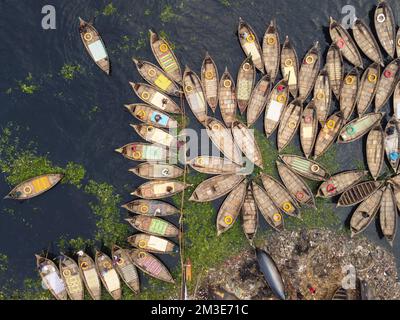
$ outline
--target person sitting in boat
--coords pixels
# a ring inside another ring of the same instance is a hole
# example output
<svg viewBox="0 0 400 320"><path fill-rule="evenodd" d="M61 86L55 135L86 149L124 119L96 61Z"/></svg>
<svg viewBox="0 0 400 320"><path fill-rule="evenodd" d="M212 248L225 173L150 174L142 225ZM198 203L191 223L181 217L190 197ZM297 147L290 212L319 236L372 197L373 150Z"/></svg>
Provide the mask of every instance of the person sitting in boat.
<svg viewBox="0 0 400 320"><path fill-rule="evenodd" d="M161 115L157 114L158 115L155 115L154 119L157 124L162 118Z"/></svg>

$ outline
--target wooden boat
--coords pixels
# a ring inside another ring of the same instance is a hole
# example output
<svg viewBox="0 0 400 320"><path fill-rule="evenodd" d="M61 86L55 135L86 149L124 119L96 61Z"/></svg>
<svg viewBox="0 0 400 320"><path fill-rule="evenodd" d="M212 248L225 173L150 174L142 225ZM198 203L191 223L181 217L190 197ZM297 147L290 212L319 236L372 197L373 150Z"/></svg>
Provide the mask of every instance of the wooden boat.
<svg viewBox="0 0 400 320"><path fill-rule="evenodd" d="M120 280L117 272L114 267L111 259L105 254L101 252L96 250L95 259L96 268L103 285L114 300L120 300L122 293Z"/></svg>
<svg viewBox="0 0 400 320"><path fill-rule="evenodd" d="M234 141L239 148L243 153L249 160L263 170L263 161L261 151L259 147L257 142L254 137L254 133L250 131L247 126L240 122L241 121L235 120L232 125L232 133Z"/></svg>
<svg viewBox="0 0 400 320"><path fill-rule="evenodd" d="M253 181L252 186L253 195L258 208L266 221L272 228L279 232L284 229L284 220L282 215L280 211L268 195L265 190Z"/></svg>
<svg viewBox="0 0 400 320"><path fill-rule="evenodd" d="M317 77L314 88L313 98L316 110L317 116L318 121L323 125L325 123L328 116L330 112L332 96L328 72L327 72L326 68L322 69Z"/></svg>
<svg viewBox="0 0 400 320"><path fill-rule="evenodd" d="M138 166L128 170L131 172L142 178L152 180L157 179L161 180L168 179L173 179L183 176L184 170L176 166L167 164L159 163L151 163L147 162L138 165Z"/></svg>
<svg viewBox="0 0 400 320"><path fill-rule="evenodd" d="M178 237L179 233L178 228L171 223L165 220L155 217L139 215L130 218L125 219L130 225L141 232L156 236L167 237Z"/></svg>
<svg viewBox="0 0 400 320"><path fill-rule="evenodd" d="M397 121L393 118L389 120L389 121L385 129L385 137L384 142L386 155L389 162L393 170L396 172L398 168L400 159L400 155L399 136L400 135Z"/></svg>
<svg viewBox="0 0 400 320"><path fill-rule="evenodd" d="M133 128L140 137L148 142L161 145L168 148L172 148L176 149L178 145L178 141L176 137L165 131L159 128L143 124L131 125L133 124L129 125Z"/></svg>
<svg viewBox="0 0 400 320"><path fill-rule="evenodd" d="M270 137L277 127L281 119L282 113L286 106L288 102L289 96L289 89L288 82L284 79L278 82L270 94L267 101L264 122L264 127L267 137Z"/></svg>
<svg viewBox="0 0 400 320"><path fill-rule="evenodd" d="M303 151L307 159L311 156L312 152L315 142L317 134L318 128L318 122L317 113L314 100L310 100L312 101L307 105L302 114L300 125L300 140Z"/></svg>
<svg viewBox="0 0 400 320"><path fill-rule="evenodd" d="M225 68L225 71L222 76L219 86L219 104L222 117L225 124L229 129L236 118L236 109L237 105L235 84L232 77L229 72L227 68Z"/></svg>
<svg viewBox="0 0 400 320"><path fill-rule="evenodd" d="M397 58L387 65L383 72L383 73L379 80L377 89L375 97L375 110L380 111L388 101L394 91L395 87L397 83L400 78L400 58Z"/></svg>
<svg viewBox="0 0 400 320"><path fill-rule="evenodd" d="M129 253L132 260L137 267L142 271L148 275L157 279L163 281L170 283L175 283L174 279L166 267L156 258L151 254L142 250L132 249Z"/></svg>
<svg viewBox="0 0 400 320"><path fill-rule="evenodd" d="M243 159L239 149L234 143L233 136L232 138L231 130L227 129L220 121L212 117L208 117L205 125L207 133L211 140L218 149L230 160L240 165L243 163Z"/></svg>
<svg viewBox="0 0 400 320"><path fill-rule="evenodd" d="M294 171L301 176L310 180L317 181L326 181L330 176L329 171L316 162L299 156L293 155L280 155L280 159L289 167Z"/></svg>
<svg viewBox="0 0 400 320"><path fill-rule="evenodd" d="M326 181L321 184L317 192L317 197L324 198L331 198L336 196L344 192L358 183L367 175L368 171L358 170L351 170L353 171L348 171L336 174L337 175L332 176Z"/></svg>
<svg viewBox="0 0 400 320"><path fill-rule="evenodd" d="M239 16L238 35L240 44L243 50L247 57L251 56L254 64L258 70L264 73L264 63L260 43L256 34L252 27L241 18Z"/></svg>
<svg viewBox="0 0 400 320"><path fill-rule="evenodd" d="M110 62L108 54L103 41L100 35L97 31L92 24L85 21L79 17L79 24L80 22L79 30L80 36L85 48L92 59L100 69L108 75L110 74Z"/></svg>
<svg viewBox="0 0 400 320"><path fill-rule="evenodd" d="M343 144L353 142L359 139L369 132L373 128L382 120L383 114L381 113L369 113L361 117L352 121L344 126L339 133L339 137L338 142Z"/></svg>
<svg viewBox="0 0 400 320"><path fill-rule="evenodd" d="M379 65L384 66L384 60L378 44L376 40L369 27L361 19L357 18L354 23L352 29L354 39L358 46L365 55L371 60Z"/></svg>
<svg viewBox="0 0 400 320"><path fill-rule="evenodd" d="M311 49L309 50L304 58L302 63L300 67L298 80L299 94L299 98L303 101L305 101L313 90L316 80L320 70L321 58L320 45L318 41L316 41Z"/></svg>
<svg viewBox="0 0 400 320"><path fill-rule="evenodd" d="M344 66L342 54L339 48L336 43L332 43L327 53L326 62L326 67L329 79L331 89L338 101L340 97L340 93L344 77Z"/></svg>
<svg viewBox="0 0 400 320"><path fill-rule="evenodd" d="M397 225L397 211L396 202L391 185L389 183L384 190L382 195L380 209L380 223L381 229L383 234L392 247L396 235Z"/></svg>
<svg viewBox="0 0 400 320"><path fill-rule="evenodd" d="M182 79L182 72L178 60L175 55L168 42L164 39L160 37L156 33L149 29L150 39L150 45L153 53L157 61L162 68L169 76L171 78L177 83L181 83Z"/></svg>
<svg viewBox="0 0 400 320"><path fill-rule="evenodd" d="M261 115L263 111L268 100L269 95L271 90L271 80L269 74L263 76L254 88L248 104L247 111L247 125L250 126L254 124L258 119Z"/></svg>
<svg viewBox="0 0 400 320"><path fill-rule="evenodd" d="M323 155L332 145L336 139L341 128L343 124L344 120L341 112L339 111L328 118L327 122L323 126L318 135L316 140L314 154L314 160Z"/></svg>
<svg viewBox="0 0 400 320"><path fill-rule="evenodd" d="M356 67L347 74L344 80L340 96L340 111L342 112L344 120L347 122L350 119L355 108L358 96L358 91L360 80L358 71Z"/></svg>
<svg viewBox="0 0 400 320"><path fill-rule="evenodd" d="M374 23L376 32L379 40L382 46L390 57L393 58L395 57L395 50L396 24L393 12L391 8L387 2L383 0L379 0L379 3L375 11L374 18Z"/></svg>
<svg viewBox="0 0 400 320"><path fill-rule="evenodd" d="M239 69L237 77L236 88L236 92L237 104L242 115L246 109L253 89L255 84L256 78L256 72L255 67L250 56L243 61Z"/></svg>
<svg viewBox="0 0 400 320"><path fill-rule="evenodd" d="M295 99L284 109L280 123L278 128L277 141L277 145L279 152L286 148L292 140L296 133L300 124L301 115L303 110L302 109L302 104L299 99Z"/></svg>
<svg viewBox="0 0 400 320"><path fill-rule="evenodd" d="M180 108L170 97L163 93L157 90L153 87L147 84L141 83L136 83L130 82L131 87L135 93L141 100L150 105L156 109L162 111L175 114L180 114L183 112Z"/></svg>
<svg viewBox="0 0 400 320"><path fill-rule="evenodd" d="M206 120L207 116L207 104L205 96L203 90L200 78L190 69L186 66L183 76L183 90L187 101L191 110L199 122L203 125Z"/></svg>
<svg viewBox="0 0 400 320"><path fill-rule="evenodd" d="M342 287L339 287L335 292L331 300L350 300L349 295L347 290Z"/></svg>
<svg viewBox="0 0 400 320"><path fill-rule="evenodd" d="M366 150L367 162L370 173L374 180L377 180L383 167L385 150L384 143L385 139L384 138L384 134L381 125L379 124L372 129L368 135L366 145Z"/></svg>
<svg viewBox="0 0 400 320"><path fill-rule="evenodd" d="M291 195L293 199L295 199L299 204L303 206L307 206L312 208L316 208L315 204L315 200L313 194L311 190L308 186L297 174L284 164L278 161L276 163L279 175L283 183Z"/></svg>
<svg viewBox="0 0 400 320"><path fill-rule="evenodd" d="M139 73L146 82L155 87L159 90L169 95L175 96L179 97L182 93L179 87L170 76L161 69L155 65L149 62L133 58L132 60L134 63Z"/></svg>
<svg viewBox="0 0 400 320"><path fill-rule="evenodd" d="M152 216L160 216L160 217L173 215L179 213L179 210L171 204L165 202L154 200L149 200L137 199L120 206L132 213L143 215Z"/></svg>
<svg viewBox="0 0 400 320"><path fill-rule="evenodd" d="M380 71L381 73L380 67L378 63L373 63L365 70L360 81L359 90L357 100L357 111L359 116L362 116L369 108L375 96L379 81L380 77Z"/></svg>
<svg viewBox="0 0 400 320"><path fill-rule="evenodd" d="M276 25L276 21L272 20L265 33L263 39L263 44L262 46L263 58L266 72L270 77L273 84L279 72L280 62L280 52L281 48L280 45L280 41L278 31Z"/></svg>
<svg viewBox="0 0 400 320"><path fill-rule="evenodd" d="M145 183L140 186L133 192L130 194L144 199L154 200L171 197L172 196L183 191L185 189L191 186L178 181L168 180L170 181L158 180L155 180Z"/></svg>
<svg viewBox="0 0 400 320"><path fill-rule="evenodd" d="M383 190L379 189L359 205L355 212L353 214L350 221L351 237L353 237L363 232L370 224L373 220L380 206Z"/></svg>
<svg viewBox="0 0 400 320"><path fill-rule="evenodd" d="M293 199L290 194L284 186L279 182L270 176L265 174L261 174L261 179L264 187L268 195L274 203L276 207L278 207L282 212L295 217L300 217L300 212L299 212L297 203Z"/></svg>
<svg viewBox="0 0 400 320"><path fill-rule="evenodd" d="M52 188L60 182L64 176L63 174L45 174L32 178L21 183L12 189L9 194L4 199L12 199L21 201L30 199L40 195L46 192Z"/></svg>
<svg viewBox="0 0 400 320"><path fill-rule="evenodd" d="M73 259L62 254L59 263L59 268L61 276L65 284L65 287L69 297L72 300L83 300L84 296L84 289L78 265L76 263Z"/></svg>
<svg viewBox="0 0 400 320"><path fill-rule="evenodd" d="M330 24L329 31L331 39L337 46L345 59L356 67L363 68L362 58L354 41L349 34L345 28L331 17L330 18Z"/></svg>
<svg viewBox="0 0 400 320"><path fill-rule="evenodd" d="M296 99L298 92L298 80L299 68L298 57L296 52L290 41L287 35L282 48L281 55L281 70L283 78L287 79L290 94Z"/></svg>
<svg viewBox="0 0 400 320"><path fill-rule="evenodd" d="M35 254L36 259L36 263L38 271L43 283L46 287L57 300L68 300L68 295L66 289L65 284L61 277L58 269L54 263L50 260L44 257Z"/></svg>
<svg viewBox="0 0 400 320"><path fill-rule="evenodd" d="M378 181L364 181L366 182L361 182L347 189L340 197L338 201L338 207L347 207L352 206L361 202L368 198L372 194L381 187L383 183Z"/></svg>
<svg viewBox="0 0 400 320"><path fill-rule="evenodd" d="M197 202L210 202L215 200L227 194L242 182L246 178L244 176L233 174L231 175L221 175L215 176L206 180L199 184L191 196L189 200Z"/></svg>
<svg viewBox="0 0 400 320"><path fill-rule="evenodd" d="M218 212L216 224L217 232L218 237L223 233L227 231L233 226L239 215L244 201L247 193L247 181L243 181L231 191L224 201Z"/></svg>
<svg viewBox="0 0 400 320"><path fill-rule="evenodd" d="M399 121L400 119L400 80L395 87L395 89L393 95L393 100L394 116L397 121Z"/></svg>
<svg viewBox="0 0 400 320"><path fill-rule="evenodd" d="M157 254L168 254L177 253L179 249L177 245L170 241L166 239L156 236L141 233L128 237L127 242L136 248Z"/></svg>
<svg viewBox="0 0 400 320"><path fill-rule="evenodd" d="M112 250L112 254L113 262L118 273L121 278L125 283L135 294L139 293L140 289L139 276L136 268L129 254L129 250L120 247L116 245L113 245Z"/></svg>
<svg viewBox="0 0 400 320"><path fill-rule="evenodd" d="M249 184L247 191L243 204L241 212L242 220L242 228L247 239L252 244L258 229L258 215L256 203L254 198L252 188Z"/></svg>
<svg viewBox="0 0 400 320"><path fill-rule="evenodd" d="M189 166L198 172L206 174L218 175L225 174L236 174L240 172L243 168L237 164L227 159L222 158L218 157L206 156L200 156L193 159L188 162Z"/></svg>
<svg viewBox="0 0 400 320"><path fill-rule="evenodd" d="M93 300L101 300L101 285L98 273L97 272L96 265L92 258L88 255L82 251L77 251L78 258L78 262L80 274L83 281L89 293Z"/></svg>
<svg viewBox="0 0 400 320"><path fill-rule="evenodd" d="M130 160L139 161L156 161L156 162L160 161L167 162L177 158L177 154L166 148L162 146L152 144L135 142L135 143L128 144L122 147L115 150L118 153L122 154L126 158Z"/></svg>
<svg viewBox="0 0 400 320"><path fill-rule="evenodd" d="M201 79L204 92L206 100L211 109L215 113L217 106L218 106L219 96L218 89L219 91L219 79L218 70L216 65L214 61L211 57L207 52L202 64L201 73Z"/></svg>
<svg viewBox="0 0 400 320"><path fill-rule="evenodd" d="M140 121L144 123L152 126L157 127L168 129L177 128L178 126L177 121L164 112L158 111L149 106L145 104L130 104L125 106L132 116L133 116Z"/></svg>

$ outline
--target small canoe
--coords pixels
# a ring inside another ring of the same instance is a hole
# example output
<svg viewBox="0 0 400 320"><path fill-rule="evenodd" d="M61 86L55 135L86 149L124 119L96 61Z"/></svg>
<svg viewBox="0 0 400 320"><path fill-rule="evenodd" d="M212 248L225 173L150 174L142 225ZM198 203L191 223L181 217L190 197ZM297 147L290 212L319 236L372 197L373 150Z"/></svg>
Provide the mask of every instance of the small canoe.
<svg viewBox="0 0 400 320"><path fill-rule="evenodd" d="M121 278L125 283L135 294L139 293L140 289L139 277L138 272L129 254L129 250L120 247L116 245L113 245L112 250L112 256L113 262L118 273Z"/></svg>
<svg viewBox="0 0 400 320"><path fill-rule="evenodd" d="M200 78L190 69L186 66L183 76L183 90L187 101L190 108L192 112L200 123L202 124L206 121L207 115L207 104L201 82Z"/></svg>
<svg viewBox="0 0 400 320"><path fill-rule="evenodd" d="M363 64L361 56L355 43L345 28L339 23L330 16L330 24L329 31L331 39L337 46L345 59L356 67L363 68Z"/></svg>
<svg viewBox="0 0 400 320"><path fill-rule="evenodd" d="M182 79L182 72L178 60L175 55L168 42L164 39L158 36L158 34L149 29L150 39L150 45L154 56L159 64L162 68L169 76L171 78L177 83L181 83Z"/></svg>
<svg viewBox="0 0 400 320"><path fill-rule="evenodd" d="M266 72L270 77L273 84L279 72L280 62L280 51L281 49L279 36L275 20L272 20L269 25L264 35L263 40L262 50L263 54L263 58Z"/></svg>
<svg viewBox="0 0 400 320"><path fill-rule="evenodd" d="M250 56L243 61L239 69L237 77L236 88L236 92L237 104L242 115L246 109L255 84L256 78L256 72L255 67Z"/></svg>
<svg viewBox="0 0 400 320"><path fill-rule="evenodd" d="M108 54L106 48L102 39L100 35L93 25L85 21L79 17L79 24L80 22L79 30L80 36L85 48L92 59L100 69L108 75L110 74L110 62Z"/></svg>
<svg viewBox="0 0 400 320"><path fill-rule="evenodd" d="M178 126L177 121L164 112L158 111L149 106L145 104L139 104L135 104L125 105L130 114L140 121L146 124L157 127L168 129L177 128Z"/></svg>
<svg viewBox="0 0 400 320"><path fill-rule="evenodd" d="M250 131L250 129L240 121L235 121L232 125L232 133L234 141L239 148L248 159L257 166L263 170L263 161L261 151L259 146L257 142L254 137L254 132Z"/></svg>
<svg viewBox="0 0 400 320"><path fill-rule="evenodd" d="M95 262L97 271L102 282L108 293L112 296L114 300L120 300L122 293L120 279L116 270L113 265L113 261L105 254L99 251L96 251L95 258Z"/></svg>
<svg viewBox="0 0 400 320"><path fill-rule="evenodd" d="M395 43L396 31L396 24L393 12L391 8L387 2L383 0L379 0L379 3L375 11L374 18L374 23L376 32L379 40L382 46L390 57L393 58L395 57L395 53L396 47Z"/></svg>
<svg viewBox="0 0 400 320"><path fill-rule="evenodd" d="M235 84L232 77L229 72L227 67L221 78L219 86L219 104L222 118L226 126L230 128L233 122L236 118L236 109L237 105Z"/></svg>
<svg viewBox="0 0 400 320"><path fill-rule="evenodd" d="M302 111L302 104L299 99L295 99L284 109L280 123L278 128L277 141L277 145L279 152L280 152L287 147L294 137L297 131L300 124L301 117Z"/></svg>
<svg viewBox="0 0 400 320"><path fill-rule="evenodd" d="M339 111L328 118L327 122L324 125L321 129L317 137L315 145L314 156L314 160L323 155L332 145L336 139L343 124L344 120L341 112Z"/></svg>
<svg viewBox="0 0 400 320"><path fill-rule="evenodd" d="M219 236L227 231L232 228L238 217L240 213L247 191L247 182L244 180L237 186L231 191L224 201L218 212L216 223L217 232L217 236Z"/></svg>
<svg viewBox="0 0 400 320"><path fill-rule="evenodd" d="M280 159L288 166L294 171L301 176L310 180L317 181L326 181L330 176L329 171L316 162L299 156L293 155L280 155Z"/></svg>
<svg viewBox="0 0 400 320"><path fill-rule="evenodd" d="M253 195L258 208L263 216L266 222L274 229L279 232L284 230L284 220L282 215L280 211L268 195L265 190L253 181L252 186Z"/></svg>
<svg viewBox="0 0 400 320"><path fill-rule="evenodd" d="M380 188L384 183L380 181L366 181L357 184L347 189L340 197L338 201L338 207L347 207L355 205L365 200Z"/></svg>
<svg viewBox="0 0 400 320"><path fill-rule="evenodd" d="M207 52L202 64L201 73L201 79L204 92L207 103L215 114L216 109L218 105L219 97L218 88L219 90L219 79L218 70L216 65L214 61L211 57Z"/></svg>
<svg viewBox="0 0 400 320"><path fill-rule="evenodd" d="M385 142L383 130L380 124L372 129L368 135L366 143L366 150L367 162L370 173L374 180L377 180L382 170L384 162L384 155L385 153L384 140Z"/></svg>
<svg viewBox="0 0 400 320"><path fill-rule="evenodd" d="M252 27L241 18L239 16L238 33L239 41L242 48L247 57L251 56L255 66L260 71L264 74L264 65L260 43L256 34Z"/></svg>
<svg viewBox="0 0 400 320"><path fill-rule="evenodd" d="M346 300L350 300L349 297L348 291L342 287L339 287L335 292L331 300L342 300L342 301Z"/></svg>
<svg viewBox="0 0 400 320"><path fill-rule="evenodd" d="M276 85L272 90L269 96L267 101L264 122L264 129L267 137L270 137L277 127L281 119L282 113L286 106L288 102L289 98L289 89L288 82L284 79L279 82Z"/></svg>
<svg viewBox="0 0 400 320"><path fill-rule="evenodd" d="M336 174L337 175L332 176L326 181L321 184L317 192L317 197L324 198L331 198L336 196L344 192L361 181L367 174L367 171L359 170L351 170L353 171L348 171Z"/></svg>
<svg viewBox="0 0 400 320"><path fill-rule="evenodd" d="M331 89L338 101L340 97L340 92L342 85L344 77L344 67L343 58L340 50L338 46L333 42L327 53L326 62L326 67L328 74Z"/></svg>
<svg viewBox="0 0 400 320"><path fill-rule="evenodd" d="M343 144L353 142L359 139L369 132L373 128L382 120L383 114L381 113L369 113L354 120L344 126L341 130L339 134L338 142Z"/></svg>
<svg viewBox="0 0 400 320"><path fill-rule="evenodd" d="M170 197L176 194L181 192L185 189L190 186L190 185L177 181L170 180L168 181L158 180L155 180L145 183L140 186L133 192L130 194L144 199L154 200L166 198Z"/></svg>
<svg viewBox="0 0 400 320"><path fill-rule="evenodd" d="M378 44L375 38L367 24L361 19L357 18L353 25L352 30L354 39L358 46L365 55L371 60L379 65L384 66L384 60Z"/></svg>
<svg viewBox="0 0 400 320"><path fill-rule="evenodd" d="M399 81L396 86L393 95L393 100L394 116L397 121L399 121L400 119L400 81Z"/></svg>
<svg viewBox="0 0 400 320"><path fill-rule="evenodd" d="M147 84L141 83L136 83L130 82L131 87L137 96L144 102L149 104L156 109L162 111L175 114L181 114L182 110L180 108L170 97L163 93L157 90L153 87Z"/></svg>
<svg viewBox="0 0 400 320"><path fill-rule="evenodd" d="M309 50L304 58L300 67L298 81L299 93L299 97L302 101L306 100L312 91L314 87L316 79L320 71L321 59L320 45L318 41L316 41L311 49Z"/></svg>
<svg viewBox="0 0 400 320"><path fill-rule="evenodd" d="M288 215L296 217L300 217L300 212L299 212L297 203L293 199L290 194L284 186L279 182L272 177L265 174L261 174L261 179L266 192L271 199L278 208L284 213Z"/></svg>
<svg viewBox="0 0 400 320"><path fill-rule="evenodd" d="M149 216L158 216L160 217L173 215L179 213L178 209L172 205L168 203L156 200L149 200L137 199L120 206L132 213Z"/></svg>
<svg viewBox="0 0 400 320"><path fill-rule="evenodd" d="M400 78L400 58L397 58L387 65L382 74L379 81L375 97L375 110L380 111L388 101L393 93L398 82Z"/></svg>
<svg viewBox="0 0 400 320"><path fill-rule="evenodd" d="M360 82L358 68L354 68L347 74L344 80L340 95L340 111L342 112L344 120L347 121L351 118L357 102L359 85Z"/></svg>
<svg viewBox="0 0 400 320"><path fill-rule="evenodd" d="M178 166L160 163L151 163L148 162L137 165L139 166L128 170L131 172L142 178L152 180L158 179L160 180L169 179L173 179L178 178L182 176L184 172L184 170L178 167Z"/></svg>
<svg viewBox="0 0 400 320"><path fill-rule="evenodd" d="M178 146L178 142L177 138L172 135L168 132L156 127L151 126L142 124L133 125L129 125L133 128L140 137L148 142L160 145L168 148L172 148L176 149Z"/></svg>
<svg viewBox="0 0 400 320"><path fill-rule="evenodd" d="M9 194L4 199L12 199L21 201L30 199L40 195L46 192L52 188L60 182L64 176L63 174L47 174L38 176L25 181L21 183L11 190Z"/></svg>
<svg viewBox="0 0 400 320"><path fill-rule="evenodd" d="M317 77L314 88L313 99L315 104L317 116L318 121L323 125L325 123L328 116L330 112L332 96L328 72L327 72L326 68L322 69Z"/></svg>
<svg viewBox="0 0 400 320"><path fill-rule="evenodd" d="M287 79L290 94L296 99L298 92L298 82L299 66L298 57L296 52L290 41L287 35L282 48L281 55L281 70L283 78Z"/></svg>
<svg viewBox="0 0 400 320"><path fill-rule="evenodd" d="M227 194L242 182L246 178L244 176L233 174L231 175L221 175L215 176L204 181L198 185L191 196L189 200L197 202L210 202L215 200Z"/></svg>
<svg viewBox="0 0 400 320"><path fill-rule="evenodd" d="M269 95L271 90L271 85L272 83L269 75L264 75L260 80L255 87L250 98L247 109L247 125L250 126L254 124L258 120L262 113L268 100Z"/></svg>
<svg viewBox="0 0 400 320"><path fill-rule="evenodd" d="M200 156L193 159L188 162L189 166L198 172L206 174L216 175L227 174L236 174L240 172L243 168L237 164L227 159L222 158L218 157L208 156Z"/></svg>
<svg viewBox="0 0 400 320"><path fill-rule="evenodd" d="M174 96L179 97L182 93L178 85L161 69L155 65L149 62L133 58L132 60L134 63L139 73L146 82L155 87L159 90L166 94Z"/></svg>
<svg viewBox="0 0 400 320"><path fill-rule="evenodd" d="M84 300L84 288L80 273L79 268L75 261L71 258L62 254L59 263L59 267L60 273L65 285L68 295L71 300Z"/></svg>
<svg viewBox="0 0 400 320"><path fill-rule="evenodd" d="M178 237L179 231L177 227L171 223L165 220L156 217L152 217L148 216L139 215L131 218L125 219L130 225L139 231L148 234L156 236L167 237L171 238L174 237Z"/></svg>
<svg viewBox="0 0 400 320"><path fill-rule="evenodd" d="M163 281L170 283L175 283L174 279L168 270L156 257L149 253L141 250L136 249L132 249L129 253L132 260L135 265L142 271L148 275L157 279Z"/></svg>
<svg viewBox="0 0 400 320"><path fill-rule="evenodd" d="M359 205L356 210L353 214L350 221L351 237L353 237L363 232L370 224L373 220L380 206L383 190L379 189L368 198Z"/></svg>
<svg viewBox="0 0 400 320"><path fill-rule="evenodd" d="M252 188L249 184L247 191L243 204L241 212L242 222L242 228L246 237L248 241L252 244L258 229L258 215L256 203L254 198Z"/></svg>
<svg viewBox="0 0 400 320"><path fill-rule="evenodd" d="M357 100L357 111L359 116L362 116L369 108L371 104L375 97L376 91L378 87L378 83L380 78L381 69L378 63L373 63L365 70L361 78L360 82L358 95Z"/></svg>
<svg viewBox="0 0 400 320"><path fill-rule="evenodd" d="M391 185L389 183L384 190L381 200L380 211L380 226L383 234L387 240L392 247L396 235L397 225L397 211L396 202Z"/></svg>
<svg viewBox="0 0 400 320"><path fill-rule="evenodd" d="M115 150L118 153L122 154L126 158L130 160L139 161L161 161L166 162L178 159L177 158L177 154L173 152L162 146L152 144L144 143L140 143L132 143L124 146Z"/></svg>
<svg viewBox="0 0 400 320"><path fill-rule="evenodd" d="M315 142L318 130L318 123L317 112L314 100L311 100L304 110L302 114L300 125L300 140L302 148L306 158L308 158L311 156Z"/></svg>
<svg viewBox="0 0 400 320"><path fill-rule="evenodd" d="M54 263L50 260L39 255L35 255L36 259L36 263L39 274L42 280L42 282L45 286L57 300L68 300L68 295L66 289L65 283L61 277L58 269Z"/></svg>
<svg viewBox="0 0 400 320"><path fill-rule="evenodd" d="M389 121L385 129L385 137L384 142L386 155L389 162L394 171L397 172L398 166L399 166L400 156L399 135L400 135L397 121L393 118L389 120Z"/></svg>
<svg viewBox="0 0 400 320"><path fill-rule="evenodd" d="M177 253L179 250L178 246L172 242L166 239L157 236L145 234L143 233L139 233L127 238L128 243L132 245L133 247L153 253L158 254L168 254Z"/></svg>
<svg viewBox="0 0 400 320"><path fill-rule="evenodd" d="M277 161L276 163L279 175L283 183L293 198L297 200L297 201L301 206L305 206L313 208L316 208L315 204L315 200L313 194L311 190L305 182L293 171L287 166L281 162Z"/></svg>
<svg viewBox="0 0 400 320"><path fill-rule="evenodd" d="M98 273L97 272L96 265L92 258L83 251L78 251L77 256L78 254L78 260L79 270L84 283L89 293L93 300L101 300L101 285Z"/></svg>

